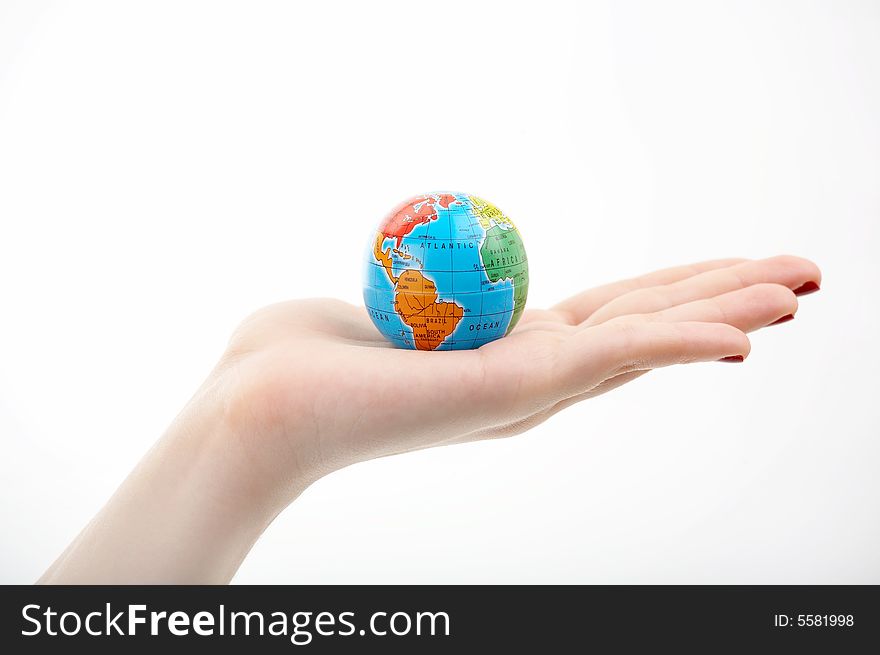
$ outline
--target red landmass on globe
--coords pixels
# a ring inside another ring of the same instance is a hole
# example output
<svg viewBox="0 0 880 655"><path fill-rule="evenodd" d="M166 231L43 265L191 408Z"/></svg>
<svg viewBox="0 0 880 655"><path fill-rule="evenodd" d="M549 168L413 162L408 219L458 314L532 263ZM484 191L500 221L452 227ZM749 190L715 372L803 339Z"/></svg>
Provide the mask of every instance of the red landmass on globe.
<svg viewBox="0 0 880 655"><path fill-rule="evenodd" d="M388 238L394 237L398 248L400 248L403 238L408 234L418 225L427 223L437 218L437 206L446 209L457 199L451 194L419 195L404 202L391 211L380 226L381 232Z"/></svg>

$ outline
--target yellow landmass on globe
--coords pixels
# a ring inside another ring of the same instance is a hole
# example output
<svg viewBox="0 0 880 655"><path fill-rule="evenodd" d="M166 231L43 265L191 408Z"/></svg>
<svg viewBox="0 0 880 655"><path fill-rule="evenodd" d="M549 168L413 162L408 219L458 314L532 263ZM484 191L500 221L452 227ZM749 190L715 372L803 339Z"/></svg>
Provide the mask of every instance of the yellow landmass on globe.
<svg viewBox="0 0 880 655"><path fill-rule="evenodd" d="M395 295L395 310L404 322L412 328L416 347L420 350L434 350L453 332L463 316L463 307L453 302L437 302L438 294L434 282L424 276L419 270L407 269L398 278Z"/></svg>
<svg viewBox="0 0 880 655"><path fill-rule="evenodd" d="M468 196L471 202L472 209L482 227L488 231L492 223L497 224L504 224L513 227L512 221L498 208L491 203L476 196Z"/></svg>

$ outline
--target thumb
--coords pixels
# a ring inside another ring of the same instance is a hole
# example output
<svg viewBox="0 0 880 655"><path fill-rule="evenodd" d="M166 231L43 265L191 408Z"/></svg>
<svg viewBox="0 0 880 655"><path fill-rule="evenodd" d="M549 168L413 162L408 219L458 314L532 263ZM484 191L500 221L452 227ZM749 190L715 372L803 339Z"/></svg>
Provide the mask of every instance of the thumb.
<svg viewBox="0 0 880 655"><path fill-rule="evenodd" d="M651 322L618 319L579 331L563 344L559 352L558 377L563 393L570 396L583 392L594 386L598 371L603 380L623 373L646 370L678 364L718 360L733 356L746 357L750 351L750 341L743 331L726 323L698 322Z"/></svg>

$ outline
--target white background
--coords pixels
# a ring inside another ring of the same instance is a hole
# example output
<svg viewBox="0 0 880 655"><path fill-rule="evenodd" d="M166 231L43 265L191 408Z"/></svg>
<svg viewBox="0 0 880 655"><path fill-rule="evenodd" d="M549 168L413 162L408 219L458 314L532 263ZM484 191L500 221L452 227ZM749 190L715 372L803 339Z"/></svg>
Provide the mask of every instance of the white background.
<svg viewBox="0 0 880 655"><path fill-rule="evenodd" d="M0 2L0 582L33 582L101 505L200 384L239 319L260 305L288 298L330 295L360 304L360 262L365 236L390 207L411 194L439 188L475 192L499 204L517 222L529 250L532 307L546 306L580 289L665 266L721 256L759 257L788 252L814 258L824 269L823 291L803 299L796 321L753 335L753 354L743 366L705 364L654 373L614 393L577 406L519 438L416 453L358 465L317 482L275 522L241 568L236 582L880 583L880 415L877 384L880 217L880 2L496 3Z"/></svg>

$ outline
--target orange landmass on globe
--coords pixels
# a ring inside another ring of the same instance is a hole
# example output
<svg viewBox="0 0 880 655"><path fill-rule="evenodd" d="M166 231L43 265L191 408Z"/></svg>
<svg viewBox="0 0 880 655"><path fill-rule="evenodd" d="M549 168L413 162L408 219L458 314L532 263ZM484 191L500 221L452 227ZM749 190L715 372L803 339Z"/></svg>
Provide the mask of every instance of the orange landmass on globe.
<svg viewBox="0 0 880 655"><path fill-rule="evenodd" d="M412 327L416 348L420 350L434 350L453 332L463 316L463 307L453 302L437 302L438 294L434 282L427 278L419 270L409 269L401 274L397 281L395 297L395 310L406 324Z"/></svg>
<svg viewBox="0 0 880 655"><path fill-rule="evenodd" d="M382 223L379 230L388 238L395 237L397 248L401 246L403 238L417 226L437 219L437 206L446 209L454 202L458 202L453 194L434 194L417 196L405 201L392 210Z"/></svg>
<svg viewBox="0 0 880 655"><path fill-rule="evenodd" d="M392 284L396 283L397 279L393 274L393 262L390 248L383 251L382 245L386 237L382 232L379 232L374 243L373 254L376 260L382 265Z"/></svg>

